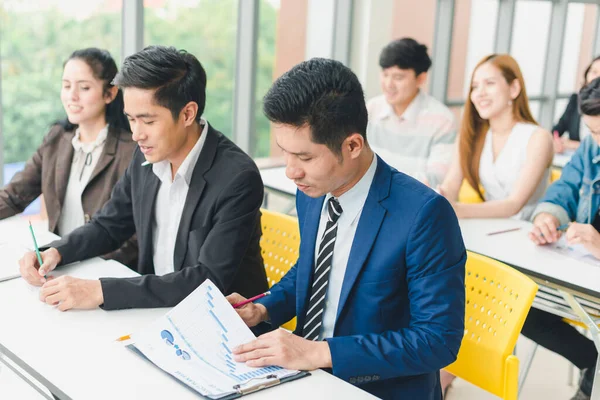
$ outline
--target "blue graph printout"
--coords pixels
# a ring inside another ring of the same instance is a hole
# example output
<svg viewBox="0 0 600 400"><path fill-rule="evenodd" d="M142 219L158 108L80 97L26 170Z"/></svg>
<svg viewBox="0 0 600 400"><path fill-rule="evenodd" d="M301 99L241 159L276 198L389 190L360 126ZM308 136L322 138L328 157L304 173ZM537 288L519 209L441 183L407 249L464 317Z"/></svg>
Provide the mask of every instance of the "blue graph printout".
<svg viewBox="0 0 600 400"><path fill-rule="evenodd" d="M235 392L234 386L250 386L269 379L291 376L300 372L274 366L263 368L252 368L234 360L231 349L239 345L253 341L255 337L223 295L210 280L206 280L203 284L165 315L141 331L133 335L134 346L156 365L177 378L203 395L212 398L217 399Z"/></svg>

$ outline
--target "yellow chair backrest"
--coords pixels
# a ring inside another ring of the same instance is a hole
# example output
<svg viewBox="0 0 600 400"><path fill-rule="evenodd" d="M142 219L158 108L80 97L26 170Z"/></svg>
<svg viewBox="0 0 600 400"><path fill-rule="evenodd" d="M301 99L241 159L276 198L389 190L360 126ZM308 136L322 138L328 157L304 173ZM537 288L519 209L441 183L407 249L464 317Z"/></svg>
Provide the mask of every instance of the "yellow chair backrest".
<svg viewBox="0 0 600 400"><path fill-rule="evenodd" d="M459 190L458 201L461 203L466 203L470 204L483 202L476 191L473 188L465 179L463 181ZM483 194L483 189L482 192Z"/></svg>
<svg viewBox="0 0 600 400"><path fill-rule="evenodd" d="M268 280L270 287L279 281L289 270L296 262L299 255L300 236L299 229L298 220L290 216L268 210L262 209L261 223L262 229L262 235L260 241L261 251ZM283 327L293 331L296 325L296 318L283 325Z"/></svg>
<svg viewBox="0 0 600 400"><path fill-rule="evenodd" d="M468 252L467 256L465 281L466 295L465 332L457 360L445 369L453 374L503 399L516 400L518 393L518 375L519 359L511 354L537 291L537 284L520 272L502 263L475 253Z"/></svg>
<svg viewBox="0 0 600 400"><path fill-rule="evenodd" d="M562 169L558 168L552 168L551 171L550 177L550 181L551 183L559 179L560 179L561 173L562 173Z"/></svg>

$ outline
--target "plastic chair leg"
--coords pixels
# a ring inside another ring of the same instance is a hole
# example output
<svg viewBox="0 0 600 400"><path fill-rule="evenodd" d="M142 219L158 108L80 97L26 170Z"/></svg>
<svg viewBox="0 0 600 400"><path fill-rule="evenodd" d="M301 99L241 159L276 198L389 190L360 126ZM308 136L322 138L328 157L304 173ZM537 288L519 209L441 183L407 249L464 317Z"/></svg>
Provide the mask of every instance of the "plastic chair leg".
<svg viewBox="0 0 600 400"><path fill-rule="evenodd" d="M519 393L521 393L523 387L529 371L538 347L537 343L533 342L533 348L529 355L525 358L524 358L522 363L523 367L519 375Z"/></svg>

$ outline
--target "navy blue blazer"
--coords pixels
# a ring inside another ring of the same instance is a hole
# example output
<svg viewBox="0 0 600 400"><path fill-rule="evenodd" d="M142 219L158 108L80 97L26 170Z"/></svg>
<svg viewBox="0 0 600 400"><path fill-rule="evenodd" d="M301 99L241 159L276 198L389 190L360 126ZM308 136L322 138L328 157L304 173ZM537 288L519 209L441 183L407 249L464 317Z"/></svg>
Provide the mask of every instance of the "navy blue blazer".
<svg viewBox="0 0 600 400"><path fill-rule="evenodd" d="M447 200L416 180L394 169L378 158L377 169L357 227L342 287L333 337L327 339L332 356L333 374L379 397L387 399L441 399L438 371L456 359L464 331L465 292L464 283L466 253L456 215ZM301 237L300 253L297 263L271 290L271 295L259 300L266 306L272 324L278 326L298 315L298 335L305 321L312 279L317 231L324 197L313 199L298 191L297 204Z"/></svg>

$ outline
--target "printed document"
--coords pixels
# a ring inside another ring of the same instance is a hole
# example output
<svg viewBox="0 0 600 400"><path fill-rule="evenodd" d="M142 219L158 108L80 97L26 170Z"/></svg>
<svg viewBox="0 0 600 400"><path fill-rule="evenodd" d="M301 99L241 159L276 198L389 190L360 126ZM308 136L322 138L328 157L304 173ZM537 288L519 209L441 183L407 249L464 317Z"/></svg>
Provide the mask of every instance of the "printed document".
<svg viewBox="0 0 600 400"><path fill-rule="evenodd" d="M141 331L132 335L133 346L152 362L162 369L205 396L216 399L238 392L248 387L298 374L300 371L284 369L276 366L261 368L253 368L237 362L233 359L232 350L236 346L247 343L255 339L254 335L218 289L210 280L206 281L168 313Z"/></svg>

